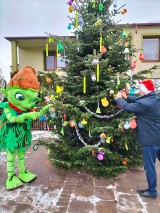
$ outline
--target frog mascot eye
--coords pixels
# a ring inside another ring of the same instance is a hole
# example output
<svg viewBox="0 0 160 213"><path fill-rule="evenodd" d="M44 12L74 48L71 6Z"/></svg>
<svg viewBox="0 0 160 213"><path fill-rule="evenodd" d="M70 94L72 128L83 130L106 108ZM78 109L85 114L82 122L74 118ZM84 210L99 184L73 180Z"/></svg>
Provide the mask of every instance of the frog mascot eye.
<svg viewBox="0 0 160 213"><path fill-rule="evenodd" d="M32 136L31 131L31 122L39 117L44 115L52 105L47 105L40 110L39 112L31 111L33 106L35 106L36 99L37 101L40 88L40 84L37 79L36 72L32 67L29 66L22 69L17 73L13 77L10 81L5 90L4 93L8 101L4 103L4 109L2 114L0 117L0 123L2 124L0 130L0 150L6 150L7 156L7 169L8 177L6 181L6 189L10 190L24 185L24 183L29 182L36 178L36 175L26 170L25 163L25 153L27 149L31 144L31 140ZM14 172L16 155L18 155L18 162L19 176L17 177Z"/></svg>
<svg viewBox="0 0 160 213"><path fill-rule="evenodd" d="M16 95L16 99L20 100L24 100L25 99L24 95L20 94L22 93L17 93Z"/></svg>

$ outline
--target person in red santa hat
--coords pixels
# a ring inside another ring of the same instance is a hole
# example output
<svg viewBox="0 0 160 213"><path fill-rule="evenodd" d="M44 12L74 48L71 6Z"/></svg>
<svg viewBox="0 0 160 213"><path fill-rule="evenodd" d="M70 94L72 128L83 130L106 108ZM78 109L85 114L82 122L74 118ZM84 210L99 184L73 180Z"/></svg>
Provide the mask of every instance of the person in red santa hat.
<svg viewBox="0 0 160 213"><path fill-rule="evenodd" d="M137 124L136 133L138 141L142 146L142 150L144 167L146 174L148 185L147 189L141 190L137 190L137 193L142 196L152 198L156 198L158 194L157 191L157 182L156 163L156 159L159 158L160 150L160 98L156 92L155 93L155 88L154 84L152 80L146 80L139 82L138 86L140 95L141 96L127 96L124 91L119 91L117 94L115 99L118 105L124 110L135 114Z"/></svg>

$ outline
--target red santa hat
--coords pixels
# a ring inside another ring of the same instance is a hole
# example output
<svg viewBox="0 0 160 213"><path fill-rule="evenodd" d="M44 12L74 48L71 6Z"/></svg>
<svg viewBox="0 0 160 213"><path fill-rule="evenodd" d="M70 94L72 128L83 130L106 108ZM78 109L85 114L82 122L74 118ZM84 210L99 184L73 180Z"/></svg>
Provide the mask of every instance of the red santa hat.
<svg viewBox="0 0 160 213"><path fill-rule="evenodd" d="M140 90L145 94L147 94L154 91L155 89L155 88L154 84L152 80L145 80L140 82L139 83L139 90Z"/></svg>

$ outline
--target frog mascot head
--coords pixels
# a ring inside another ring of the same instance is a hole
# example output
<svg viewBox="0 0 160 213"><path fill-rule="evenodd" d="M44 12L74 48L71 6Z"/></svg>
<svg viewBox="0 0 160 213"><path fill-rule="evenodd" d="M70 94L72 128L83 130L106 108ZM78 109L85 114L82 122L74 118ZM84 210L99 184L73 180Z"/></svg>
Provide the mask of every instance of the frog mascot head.
<svg viewBox="0 0 160 213"><path fill-rule="evenodd" d="M3 102L0 104L4 109L2 114L0 118L0 150L6 150L7 156L7 171L8 177L6 181L6 187L8 190L23 186L24 183L29 182L36 178L36 175L26 170L25 161L25 153L27 149L31 144L31 140L32 136L31 131L31 122L41 116L45 114L51 106L51 103L45 106L38 112L31 109L35 107L37 101L39 100L38 96L40 88L40 84L38 81L34 68L27 66L14 75L5 89L2 90L3 95L7 98L8 102ZM14 170L16 154L18 157L18 164L19 174L17 177Z"/></svg>

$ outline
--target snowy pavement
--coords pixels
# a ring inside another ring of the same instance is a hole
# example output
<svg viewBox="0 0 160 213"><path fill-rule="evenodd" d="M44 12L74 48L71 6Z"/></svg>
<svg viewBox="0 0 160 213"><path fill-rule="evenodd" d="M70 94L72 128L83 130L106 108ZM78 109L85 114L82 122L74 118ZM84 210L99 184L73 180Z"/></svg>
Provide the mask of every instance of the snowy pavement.
<svg viewBox="0 0 160 213"><path fill-rule="evenodd" d="M6 173L6 157L5 152L2 152L0 158L0 213L75 213L160 213L160 203L159 199L149 199L140 197L136 192L137 188L146 188L146 183L145 174L143 168L134 169L130 171L120 174L117 179L106 180L102 178L98 179L82 172L68 172L55 168L50 162L48 158L46 149L40 145L38 151L34 151L31 146L26 153L26 165L29 170L37 174L37 178L33 182L25 184L21 187L14 190L8 191L5 189ZM43 131L33 131L33 146L37 139L48 138L53 138L51 132ZM158 178L160 174L160 165L157 163ZM160 193L160 185L158 185L158 190ZM17 168L15 173L18 173Z"/></svg>

